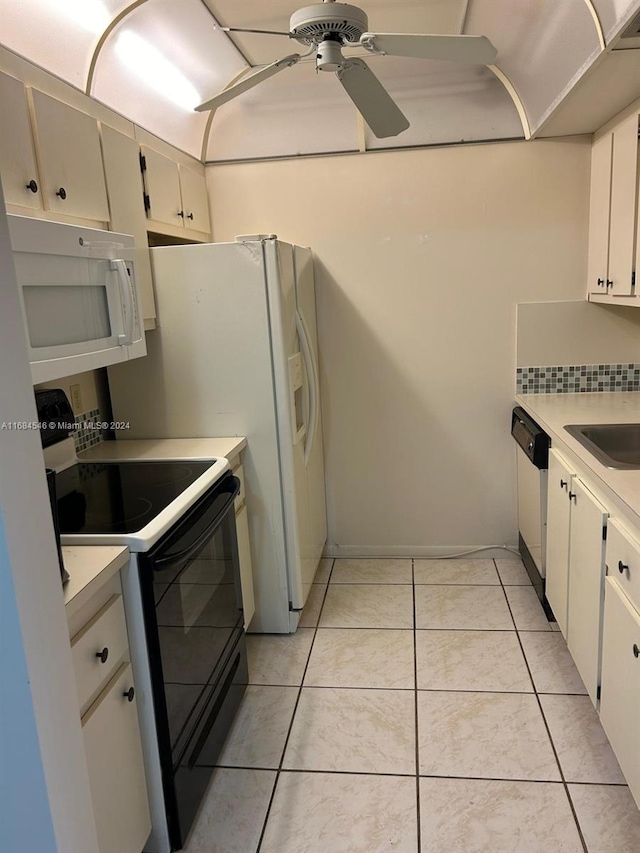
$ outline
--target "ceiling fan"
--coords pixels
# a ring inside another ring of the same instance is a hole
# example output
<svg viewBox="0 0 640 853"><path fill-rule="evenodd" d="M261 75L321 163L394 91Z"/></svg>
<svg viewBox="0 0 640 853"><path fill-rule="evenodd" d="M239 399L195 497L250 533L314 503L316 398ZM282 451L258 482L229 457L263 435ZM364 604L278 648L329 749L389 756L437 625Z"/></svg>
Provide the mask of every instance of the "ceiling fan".
<svg viewBox="0 0 640 853"><path fill-rule="evenodd" d="M197 107L196 112L215 109L285 69L296 64L303 58L316 53L316 71L335 72L342 85L376 137L383 138L399 135L411 125L366 63L358 57L343 57L342 48L362 47L375 56L387 55L492 65L498 52L485 36L378 33L368 32L368 16L357 6L330 0L301 8L291 16L289 32L228 27L220 27L223 31L285 36L311 48L306 54L294 53L264 67Z"/></svg>

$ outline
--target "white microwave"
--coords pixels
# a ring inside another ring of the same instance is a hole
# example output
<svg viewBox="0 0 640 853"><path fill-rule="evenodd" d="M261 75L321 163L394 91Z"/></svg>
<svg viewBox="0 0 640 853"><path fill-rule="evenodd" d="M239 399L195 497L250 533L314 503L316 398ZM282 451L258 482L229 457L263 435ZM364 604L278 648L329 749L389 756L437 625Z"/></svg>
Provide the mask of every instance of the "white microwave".
<svg viewBox="0 0 640 853"><path fill-rule="evenodd" d="M134 237L112 232L9 214L9 230L24 321L33 383L52 380L146 355L146 346L134 260Z"/></svg>

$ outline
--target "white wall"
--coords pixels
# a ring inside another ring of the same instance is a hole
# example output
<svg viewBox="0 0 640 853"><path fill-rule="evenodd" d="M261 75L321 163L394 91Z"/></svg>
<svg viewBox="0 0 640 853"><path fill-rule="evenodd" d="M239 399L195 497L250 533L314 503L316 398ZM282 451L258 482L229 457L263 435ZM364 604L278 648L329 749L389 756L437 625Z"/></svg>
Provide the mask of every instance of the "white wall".
<svg viewBox="0 0 640 853"><path fill-rule="evenodd" d="M222 242L242 233L277 233L282 239L312 246L316 256L330 547L334 553L386 554L436 553L468 545L516 543L514 448L508 432L514 391L516 303L525 301L582 299L585 290L590 150L588 138L565 139L213 166L208 167L215 239Z"/></svg>
<svg viewBox="0 0 640 853"><path fill-rule="evenodd" d="M2 796L0 800L0 848L8 853L57 850L61 853L97 853L97 843L64 604L39 431L0 428L0 527L0 591L2 595L1 690L0 765ZM4 209L4 200L0 186L0 378L1 422L35 422L37 418L20 307ZM31 777L25 785L32 788L30 799L17 803L25 793L24 773ZM23 649L17 646L16 621L20 630ZM48 804L42 790L43 776L47 791ZM12 787L11 795L4 796L5 787Z"/></svg>
<svg viewBox="0 0 640 853"><path fill-rule="evenodd" d="M614 363L637 363L640 359L640 311L633 307L612 306L582 301L572 302L526 303L518 306L517 319L517 367Z"/></svg>

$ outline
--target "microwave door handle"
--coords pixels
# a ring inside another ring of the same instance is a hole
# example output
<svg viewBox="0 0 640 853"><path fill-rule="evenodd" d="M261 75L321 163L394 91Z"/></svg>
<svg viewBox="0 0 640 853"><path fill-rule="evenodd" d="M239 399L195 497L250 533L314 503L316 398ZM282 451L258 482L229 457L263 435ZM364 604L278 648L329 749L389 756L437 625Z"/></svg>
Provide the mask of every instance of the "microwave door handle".
<svg viewBox="0 0 640 853"><path fill-rule="evenodd" d="M134 343L134 301L132 285L124 259L116 259L110 261L110 269L117 273L122 307L124 333L117 336L120 345L126 346Z"/></svg>

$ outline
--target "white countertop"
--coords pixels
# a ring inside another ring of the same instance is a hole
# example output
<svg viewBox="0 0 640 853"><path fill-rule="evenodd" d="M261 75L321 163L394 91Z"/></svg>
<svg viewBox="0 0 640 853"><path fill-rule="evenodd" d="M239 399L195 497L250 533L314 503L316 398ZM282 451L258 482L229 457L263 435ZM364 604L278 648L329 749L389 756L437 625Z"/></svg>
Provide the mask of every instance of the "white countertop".
<svg viewBox="0 0 640 853"><path fill-rule="evenodd" d="M74 614L114 575L127 565L129 557L129 549L123 546L66 546L62 545L63 563L69 575L69 579L63 588L66 613L68 618Z"/></svg>
<svg viewBox="0 0 640 853"><path fill-rule="evenodd" d="M176 459L205 460L218 457L227 458L230 462L248 445L245 437L213 437L211 438L188 438L104 441L78 454L79 459L90 462L109 461L118 461L130 459L141 459L149 461Z"/></svg>
<svg viewBox="0 0 640 853"><path fill-rule="evenodd" d="M577 461L583 469L591 475L606 496L621 503L632 521L640 526L640 470L623 470L607 468L572 436L564 429L565 425L573 424L640 423L640 392L595 392L567 394L529 394L517 396L516 400L550 436L552 445L568 451L569 461Z"/></svg>

